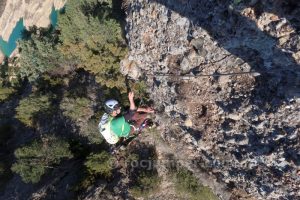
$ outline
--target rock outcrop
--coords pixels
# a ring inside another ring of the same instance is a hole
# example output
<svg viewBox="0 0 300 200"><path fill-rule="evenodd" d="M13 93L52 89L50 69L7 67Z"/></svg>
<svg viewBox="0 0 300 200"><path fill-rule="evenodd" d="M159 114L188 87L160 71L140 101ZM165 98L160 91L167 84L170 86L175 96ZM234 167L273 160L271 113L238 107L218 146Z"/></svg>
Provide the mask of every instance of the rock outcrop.
<svg viewBox="0 0 300 200"><path fill-rule="evenodd" d="M158 111L157 120L163 130L162 137L175 151L186 154L186 162L194 162L193 169L195 173L200 169L226 185L238 199L242 199L241 193L245 192L256 199L300 199L300 193L300 89L300 34L300 22L298 17L300 13L300 4L296 1L253 1L246 3L242 1L213 1L191 0L131 0L127 6L127 35L130 51L121 68L135 78L144 78L149 86ZM126 70L126 63L134 63L134 67ZM247 73L251 71L258 73Z"/></svg>
<svg viewBox="0 0 300 200"><path fill-rule="evenodd" d="M5 58L4 54L0 51L0 64L2 64Z"/></svg>
<svg viewBox="0 0 300 200"><path fill-rule="evenodd" d="M3 40L8 41L9 37L12 32L18 21L22 18L24 19L24 25L27 29L32 26L43 27L48 27L50 23L50 19L49 17L53 7L56 9L62 8L66 2L66 0L6 0L6 4L4 9L2 13L0 13L1 18L0 19L0 36Z"/></svg>

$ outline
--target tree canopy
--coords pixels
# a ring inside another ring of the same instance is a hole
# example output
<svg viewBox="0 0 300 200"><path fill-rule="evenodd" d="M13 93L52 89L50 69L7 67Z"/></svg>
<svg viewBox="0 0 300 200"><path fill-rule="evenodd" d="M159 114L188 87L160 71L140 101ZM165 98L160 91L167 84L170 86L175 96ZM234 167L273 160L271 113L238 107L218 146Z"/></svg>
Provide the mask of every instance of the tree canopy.
<svg viewBox="0 0 300 200"><path fill-rule="evenodd" d="M13 164L12 169L15 172L19 174L24 182L29 183L29 182L36 183L40 180L41 176L46 172L47 168L51 168L54 164L59 164L63 158L71 158L72 154L69 149L69 144L60 138L52 136L48 136L40 140L35 140L30 144L26 146L19 148L15 151L15 157L17 158L17 162Z"/></svg>
<svg viewBox="0 0 300 200"><path fill-rule="evenodd" d="M27 126L31 127L34 125L34 121L35 117L39 114L44 114L49 111L51 106L50 97L47 95L43 95L31 94L31 95L21 100L20 99L19 105L16 109L16 118L18 119Z"/></svg>
<svg viewBox="0 0 300 200"><path fill-rule="evenodd" d="M92 73L96 76L96 80L101 84L110 87L114 87L125 88L124 80L119 71L119 66L120 60L126 55L126 47L124 39L122 37L121 27L117 20L113 17L112 0L106 0L100 1L96 0L69 0L66 6L65 13L61 14L59 18L59 28L61 32L60 39L62 43L60 49L63 55L70 59L76 60L79 67L81 67Z"/></svg>
<svg viewBox="0 0 300 200"><path fill-rule="evenodd" d="M55 69L62 65L63 60L59 52L56 48L55 42L54 42L56 35L45 36L41 36L33 32L28 40L19 40L20 57L17 62L20 67L19 70L19 74L21 78L26 78L31 82L35 81L44 73Z"/></svg>

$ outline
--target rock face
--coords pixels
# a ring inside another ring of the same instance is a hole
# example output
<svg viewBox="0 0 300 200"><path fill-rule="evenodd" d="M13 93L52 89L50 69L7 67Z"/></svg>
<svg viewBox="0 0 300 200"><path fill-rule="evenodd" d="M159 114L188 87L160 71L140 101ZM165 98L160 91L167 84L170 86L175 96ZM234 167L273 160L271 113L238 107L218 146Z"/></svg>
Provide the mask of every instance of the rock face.
<svg viewBox="0 0 300 200"><path fill-rule="evenodd" d="M3 62L5 57L3 53L0 51L0 64Z"/></svg>
<svg viewBox="0 0 300 200"><path fill-rule="evenodd" d="M249 194L256 199L300 199L300 193L300 74L300 22L298 17L300 13L300 3L296 1L256 1L235 3L213 0L209 1L201 0L131 0L127 6L127 35L130 51L124 63L135 63L135 68L126 69L123 63L122 70L135 78L140 74L140 79L144 77L151 89L150 94L155 101L158 112L157 119L163 131L162 136L176 152L183 152L187 155L186 159L194 162L194 171L201 169L205 170L213 177L227 186L238 199L241 191ZM235 74L253 71L259 73Z"/></svg>
<svg viewBox="0 0 300 200"><path fill-rule="evenodd" d="M22 18L24 19L24 27L28 28L34 25L38 27L48 27L50 23L50 18L49 18L52 8L59 9L63 7L66 1L67 0L6 0L6 4L4 9L2 13L0 13L1 18L0 19L0 36L3 40L8 41L9 37L18 21Z"/></svg>

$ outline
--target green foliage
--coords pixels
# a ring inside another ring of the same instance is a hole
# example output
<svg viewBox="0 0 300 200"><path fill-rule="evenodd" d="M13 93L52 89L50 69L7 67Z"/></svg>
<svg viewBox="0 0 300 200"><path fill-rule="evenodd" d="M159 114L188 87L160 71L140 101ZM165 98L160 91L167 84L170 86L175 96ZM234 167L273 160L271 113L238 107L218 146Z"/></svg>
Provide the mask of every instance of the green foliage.
<svg viewBox="0 0 300 200"><path fill-rule="evenodd" d="M87 138L91 144L101 144L103 142L103 138L98 134L100 134L98 128L98 120L94 119L90 119L87 123L87 124L83 129L81 132Z"/></svg>
<svg viewBox="0 0 300 200"><path fill-rule="evenodd" d="M4 64L0 64L0 86L2 86L7 82L8 76L8 66L6 61Z"/></svg>
<svg viewBox="0 0 300 200"><path fill-rule="evenodd" d="M34 33L32 33L30 39L26 40L20 40L19 43L20 53L20 57L17 62L17 65L20 66L19 70L19 74L21 78L27 77L29 81L33 82L39 78L43 73L56 69L61 66L63 61L61 56L55 45L56 36L40 36Z"/></svg>
<svg viewBox="0 0 300 200"><path fill-rule="evenodd" d="M130 164L131 163L139 160L140 158L141 157L137 154L135 153L132 153L128 154L125 156L126 160L125 159L126 163Z"/></svg>
<svg viewBox="0 0 300 200"><path fill-rule="evenodd" d="M142 81L138 82L135 82L135 83L132 88L136 95L141 96L139 95L143 95L147 93L147 86L145 82L146 81Z"/></svg>
<svg viewBox="0 0 300 200"><path fill-rule="evenodd" d="M135 94L136 98L138 98L139 99L138 106L145 106L146 103L148 105L150 98L149 99L149 94L147 92L147 86L145 81L140 81L138 82L134 82L130 84L130 88Z"/></svg>
<svg viewBox="0 0 300 200"><path fill-rule="evenodd" d="M45 114L49 112L51 107L50 98L49 96L45 95L41 95L31 94L31 95L27 97L24 99L20 100L19 105L16 109L16 118L18 119L27 126L32 127L33 127L35 117L37 117L41 114Z"/></svg>
<svg viewBox="0 0 300 200"><path fill-rule="evenodd" d="M45 75L42 76L42 80L40 81L43 81L43 84L47 85L46 84L50 86L50 87L61 86L64 84L64 79L60 77L56 77L45 74ZM46 82L48 83L45 83Z"/></svg>
<svg viewBox="0 0 300 200"><path fill-rule="evenodd" d="M244 0L234 0L233 3L235 5L241 4L240 3Z"/></svg>
<svg viewBox="0 0 300 200"><path fill-rule="evenodd" d="M155 191L159 189L160 184L161 180L156 171L145 171L141 173L137 179L137 181L133 187L130 190L133 196L138 197L146 197L150 194L155 193Z"/></svg>
<svg viewBox="0 0 300 200"><path fill-rule="evenodd" d="M157 158L155 147L152 145L148 145L144 143L140 143L139 145L131 147L126 149L124 157L126 162L129 167L128 171L130 171L131 180L132 180L131 184L130 189L131 194L135 197L142 197L147 198L151 194L155 193L159 188L161 179L158 175L156 167L154 163Z"/></svg>
<svg viewBox="0 0 300 200"><path fill-rule="evenodd" d="M7 64L8 63L4 63L2 66L0 63L0 102L1 102L7 99L11 94L15 93L15 89L12 87L8 87L13 85L14 84L10 84L10 80L11 82L13 78L13 74L12 74L10 69Z"/></svg>
<svg viewBox="0 0 300 200"><path fill-rule="evenodd" d="M15 86L20 86L20 81L18 77L17 76L17 72L19 67L13 66L8 66L8 62L3 63L5 64L0 65L0 86L2 87Z"/></svg>
<svg viewBox="0 0 300 200"><path fill-rule="evenodd" d="M210 188L200 185L197 180L190 171L187 170L183 168L180 168L177 172L175 176L175 183L176 189L179 193L179 194L187 196L192 200L218 200L218 197L213 194Z"/></svg>
<svg viewBox="0 0 300 200"><path fill-rule="evenodd" d="M0 102L6 100L9 96L15 92L15 89L6 87L0 87Z"/></svg>
<svg viewBox="0 0 300 200"><path fill-rule="evenodd" d="M60 47L62 54L71 59L77 61L78 66L82 67L95 75L98 83L105 85L111 88L116 87L125 89L124 78L119 71L119 63L126 53L125 43L122 37L120 24L113 18L112 0L104 0L100 1L96 0L68 0L66 7L65 12L59 16L59 27L61 31L60 39L63 43Z"/></svg>
<svg viewBox="0 0 300 200"><path fill-rule="evenodd" d="M91 107L91 102L89 99L85 98L73 98L65 97L62 101L60 105L60 107L63 111L63 114L68 117L74 121L86 121L93 115L93 111Z"/></svg>
<svg viewBox="0 0 300 200"><path fill-rule="evenodd" d="M13 172L18 173L22 178L25 183L29 183L30 182L35 183L39 182L42 175L46 172L47 168L52 168L52 166L60 163L63 158L71 158L72 154L69 149L69 144L61 139L53 136L49 136L40 140L35 140L29 145L19 148L15 152L15 157L17 158L17 162L13 164L12 168L11 168Z"/></svg>
<svg viewBox="0 0 300 200"><path fill-rule="evenodd" d="M112 176L113 162L114 160L112 156L106 152L104 151L103 151L100 153L92 154L88 156L86 161L84 165L85 165L90 175L98 175L98 174L105 177L106 178L108 178Z"/></svg>

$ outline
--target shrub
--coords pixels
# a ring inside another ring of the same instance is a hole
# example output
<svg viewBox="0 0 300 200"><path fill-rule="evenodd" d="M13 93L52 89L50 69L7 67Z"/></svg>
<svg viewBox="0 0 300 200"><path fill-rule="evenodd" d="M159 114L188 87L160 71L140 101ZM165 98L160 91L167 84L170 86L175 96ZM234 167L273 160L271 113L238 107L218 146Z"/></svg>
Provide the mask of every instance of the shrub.
<svg viewBox="0 0 300 200"><path fill-rule="evenodd" d="M83 136L87 137L88 141L92 144L101 144L103 140L103 137L101 137L98 128L98 121L95 119L90 119L87 123L86 127L85 125L81 132L83 135Z"/></svg>
<svg viewBox="0 0 300 200"><path fill-rule="evenodd" d="M61 139L57 138L53 136L49 136L40 140L36 140L32 142L32 143L21 148L18 148L15 152L15 156L17 160L12 167L12 171L20 175L25 183L38 183L42 175L46 172L47 168L52 168L53 165L58 165L63 158L71 158L72 154L69 149L69 144Z"/></svg>
<svg viewBox="0 0 300 200"><path fill-rule="evenodd" d="M20 100L19 105L16 109L16 118L18 119L27 126L32 127L33 127L34 123L34 119L40 114L45 114L49 112L50 112L51 105L50 101L50 97L46 95L41 95L31 94L30 96L25 98L25 99Z"/></svg>
<svg viewBox="0 0 300 200"><path fill-rule="evenodd" d="M112 176L113 162L114 160L112 156L106 152L104 151L100 152L102 153L93 153L88 156L86 161L84 165L85 165L89 174L94 176L99 175L106 177L104 178L109 178Z"/></svg>
<svg viewBox="0 0 300 200"><path fill-rule="evenodd" d="M150 194L155 192L159 188L161 180L156 171L143 171L138 177L136 182L135 184L130 190L133 196L138 197L146 197Z"/></svg>
<svg viewBox="0 0 300 200"><path fill-rule="evenodd" d="M175 184L176 190L179 194L187 196L192 200L218 200L218 197L213 194L210 188L204 186L199 184L197 180L190 171L187 170L183 168L179 168L175 175Z"/></svg>
<svg viewBox="0 0 300 200"><path fill-rule="evenodd" d="M60 105L61 110L63 111L63 114L71 119L76 122L80 121L84 121L85 122L93 115L93 111L91 107L91 103L92 103L89 99L85 98L73 98L65 97L62 101Z"/></svg>
<svg viewBox="0 0 300 200"><path fill-rule="evenodd" d="M16 91L12 88L4 87L0 87L0 102L6 100L9 96L15 92Z"/></svg>
<svg viewBox="0 0 300 200"><path fill-rule="evenodd" d="M154 164L157 157L155 148L153 145L149 145L144 143L140 143L140 144L129 148L126 152L127 154L124 156L129 167L128 171L130 171L131 180L132 180L131 184L130 189L131 194L135 197L142 197L147 198L151 194L155 193L159 188L161 180L157 172L156 166Z"/></svg>

